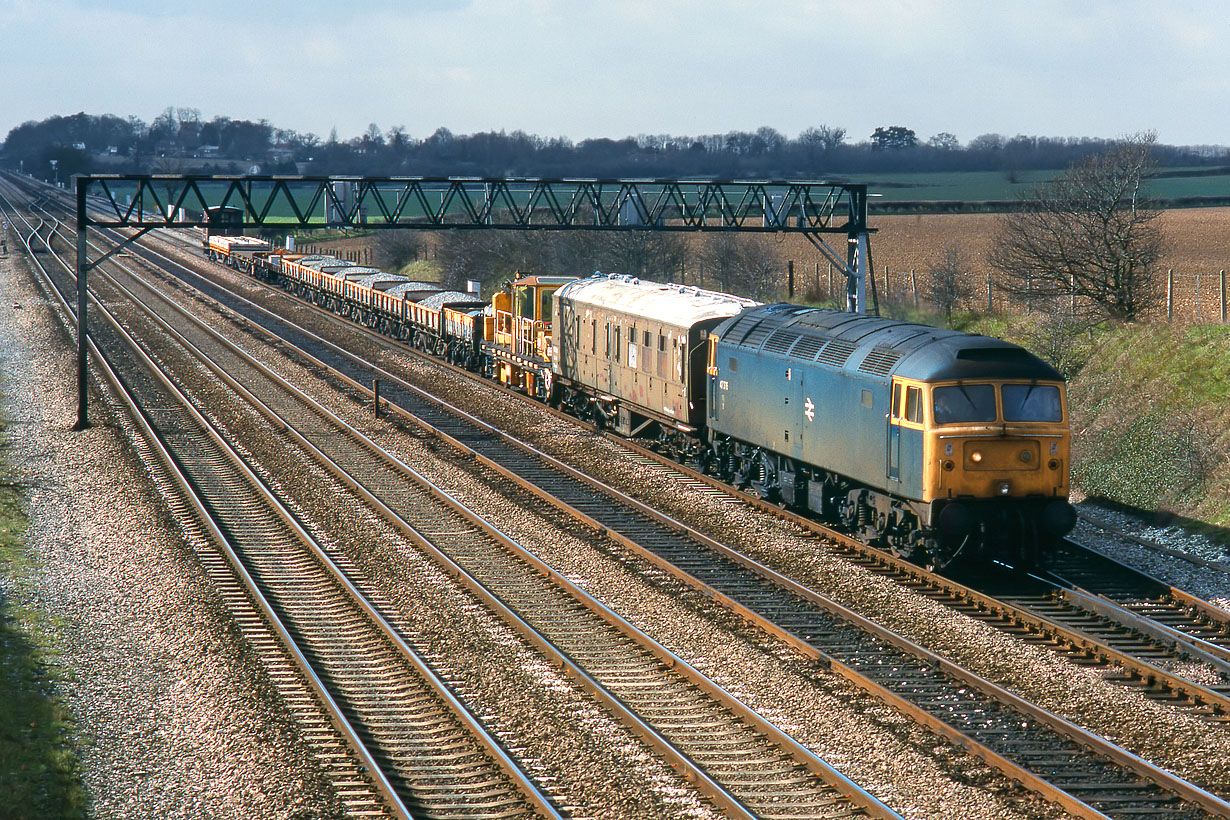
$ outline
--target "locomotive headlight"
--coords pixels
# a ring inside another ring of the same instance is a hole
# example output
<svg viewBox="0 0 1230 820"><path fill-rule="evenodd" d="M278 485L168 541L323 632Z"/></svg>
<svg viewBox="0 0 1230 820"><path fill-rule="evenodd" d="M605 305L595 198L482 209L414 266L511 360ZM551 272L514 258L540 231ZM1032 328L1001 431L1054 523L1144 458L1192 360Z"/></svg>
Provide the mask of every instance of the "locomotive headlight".
<svg viewBox="0 0 1230 820"><path fill-rule="evenodd" d="M1031 462L1032 458L1032 453L1028 450L1022 450L1019 456L1021 462L1026 464Z"/></svg>
<svg viewBox="0 0 1230 820"><path fill-rule="evenodd" d="M1010 494L1011 488L1010 482L1006 481L1001 481L996 486L996 493L1001 496L1006 496Z"/></svg>
<svg viewBox="0 0 1230 820"><path fill-rule="evenodd" d="M974 451L970 457L973 462L978 463L982 461L983 455L978 451Z"/></svg>

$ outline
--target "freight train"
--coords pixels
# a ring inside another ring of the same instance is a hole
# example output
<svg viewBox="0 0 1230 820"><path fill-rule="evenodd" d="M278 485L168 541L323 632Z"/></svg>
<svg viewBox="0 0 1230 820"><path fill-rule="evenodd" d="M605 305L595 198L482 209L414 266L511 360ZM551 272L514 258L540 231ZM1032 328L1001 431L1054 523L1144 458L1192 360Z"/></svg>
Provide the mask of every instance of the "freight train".
<svg viewBox="0 0 1230 820"><path fill-rule="evenodd" d="M587 277L519 276L489 301L330 257L279 251L257 239L207 234L204 246L209 257L275 284L313 303L620 434L649 441L657 450L767 500L820 517L877 546L931 568L990 560L1030 567L1076 523L1069 495L1070 440L1064 378L1039 358L1006 341L899 321L788 304L763 304L727 294L607 273Z"/></svg>

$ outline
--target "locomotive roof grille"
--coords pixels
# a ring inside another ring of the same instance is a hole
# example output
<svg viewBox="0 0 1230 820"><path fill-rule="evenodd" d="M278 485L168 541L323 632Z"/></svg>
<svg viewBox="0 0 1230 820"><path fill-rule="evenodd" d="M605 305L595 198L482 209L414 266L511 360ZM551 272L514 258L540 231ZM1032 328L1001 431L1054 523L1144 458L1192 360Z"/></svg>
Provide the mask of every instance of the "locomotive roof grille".
<svg viewBox="0 0 1230 820"><path fill-rule="evenodd" d="M818 355L817 360L822 363L838 368L843 367L858 345L851 342L839 339L834 339L829 342Z"/></svg>
<svg viewBox="0 0 1230 820"><path fill-rule="evenodd" d="M784 354L789 350L793 343L800 337L799 333L783 328L775 331L767 340L764 345L764 349L774 352Z"/></svg>
<svg viewBox="0 0 1230 820"><path fill-rule="evenodd" d="M759 348L761 343L770 333L773 329L766 321L753 326L741 341L743 345L748 347Z"/></svg>
<svg viewBox="0 0 1230 820"><path fill-rule="evenodd" d="M903 353L881 346L876 346L867 355L859 367L860 371L874 375L886 376L890 374L894 366L902 357Z"/></svg>
<svg viewBox="0 0 1230 820"><path fill-rule="evenodd" d="M803 334L794 346L789 353L791 356L807 360L813 360L817 354L824 345L827 339L821 336L810 334Z"/></svg>

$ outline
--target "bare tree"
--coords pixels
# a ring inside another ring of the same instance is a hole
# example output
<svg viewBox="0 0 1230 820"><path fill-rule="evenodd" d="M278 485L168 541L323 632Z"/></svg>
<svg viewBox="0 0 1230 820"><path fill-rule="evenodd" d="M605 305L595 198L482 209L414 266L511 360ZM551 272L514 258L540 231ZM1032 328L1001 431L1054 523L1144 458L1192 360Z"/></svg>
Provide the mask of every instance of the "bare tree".
<svg viewBox="0 0 1230 820"><path fill-rule="evenodd" d="M1144 133L1125 140L1105 152L1089 156L1050 183L1022 196L1022 210L1002 216L987 260L1002 273L1001 288L1020 296L1045 299L1068 296L1076 309L1096 318L1130 322L1155 305L1159 296L1153 278L1166 248L1158 211L1143 194L1142 183L1155 164L1151 156L1156 134Z"/></svg>
<svg viewBox="0 0 1230 820"><path fill-rule="evenodd" d="M945 246L940 255L928 268L929 280L925 288L925 295L944 315L947 323L951 326L952 312L961 302L969 299L972 294L972 287L965 257L959 245L952 243Z"/></svg>
<svg viewBox="0 0 1230 820"><path fill-rule="evenodd" d="M950 132L941 132L934 135L927 140L927 146L946 151L954 151L960 149L960 144L956 136Z"/></svg>
<svg viewBox="0 0 1230 820"><path fill-rule="evenodd" d="M844 128L821 125L821 126L808 128L801 132L798 139L800 143L809 146L818 146L820 150L830 151L840 146L844 143L847 133Z"/></svg>
<svg viewBox="0 0 1230 820"><path fill-rule="evenodd" d="M425 246L423 234L413 230L388 230L379 234L375 241L376 251L376 264L382 268L398 270L406 265L419 259Z"/></svg>
<svg viewBox="0 0 1230 820"><path fill-rule="evenodd" d="M636 230L604 233L596 260L598 269L608 272L626 273L656 281L669 281L674 278L688 255L687 240L680 233Z"/></svg>
<svg viewBox="0 0 1230 820"><path fill-rule="evenodd" d="M779 298L782 281L782 265L777 245L771 238L755 234L719 233L704 237L698 259L704 266L706 286L725 292L760 299Z"/></svg>

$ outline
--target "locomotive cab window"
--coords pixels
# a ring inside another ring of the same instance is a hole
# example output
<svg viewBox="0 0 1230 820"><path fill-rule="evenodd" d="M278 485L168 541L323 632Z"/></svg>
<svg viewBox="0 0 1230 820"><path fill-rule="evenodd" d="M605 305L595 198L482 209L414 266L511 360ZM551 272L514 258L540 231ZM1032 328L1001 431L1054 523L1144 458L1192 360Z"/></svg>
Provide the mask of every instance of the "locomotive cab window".
<svg viewBox="0 0 1230 820"><path fill-rule="evenodd" d="M1062 408L1058 386L1052 385L1006 384L1002 386L1004 421L1033 422L1060 422L1062 418Z"/></svg>
<svg viewBox="0 0 1230 820"><path fill-rule="evenodd" d="M932 392L934 422L938 425L959 423L993 422L997 420L997 412L994 386L990 384L960 384L951 386L935 387Z"/></svg>
<svg viewBox="0 0 1230 820"><path fill-rule="evenodd" d="M534 296L533 289L527 286L518 286L514 289L515 293L515 314L520 317L535 318L534 313Z"/></svg>
<svg viewBox="0 0 1230 820"><path fill-rule="evenodd" d="M535 318L544 321L549 321L552 314L552 298L557 286L550 288L544 288L540 290L539 301L539 313Z"/></svg>

